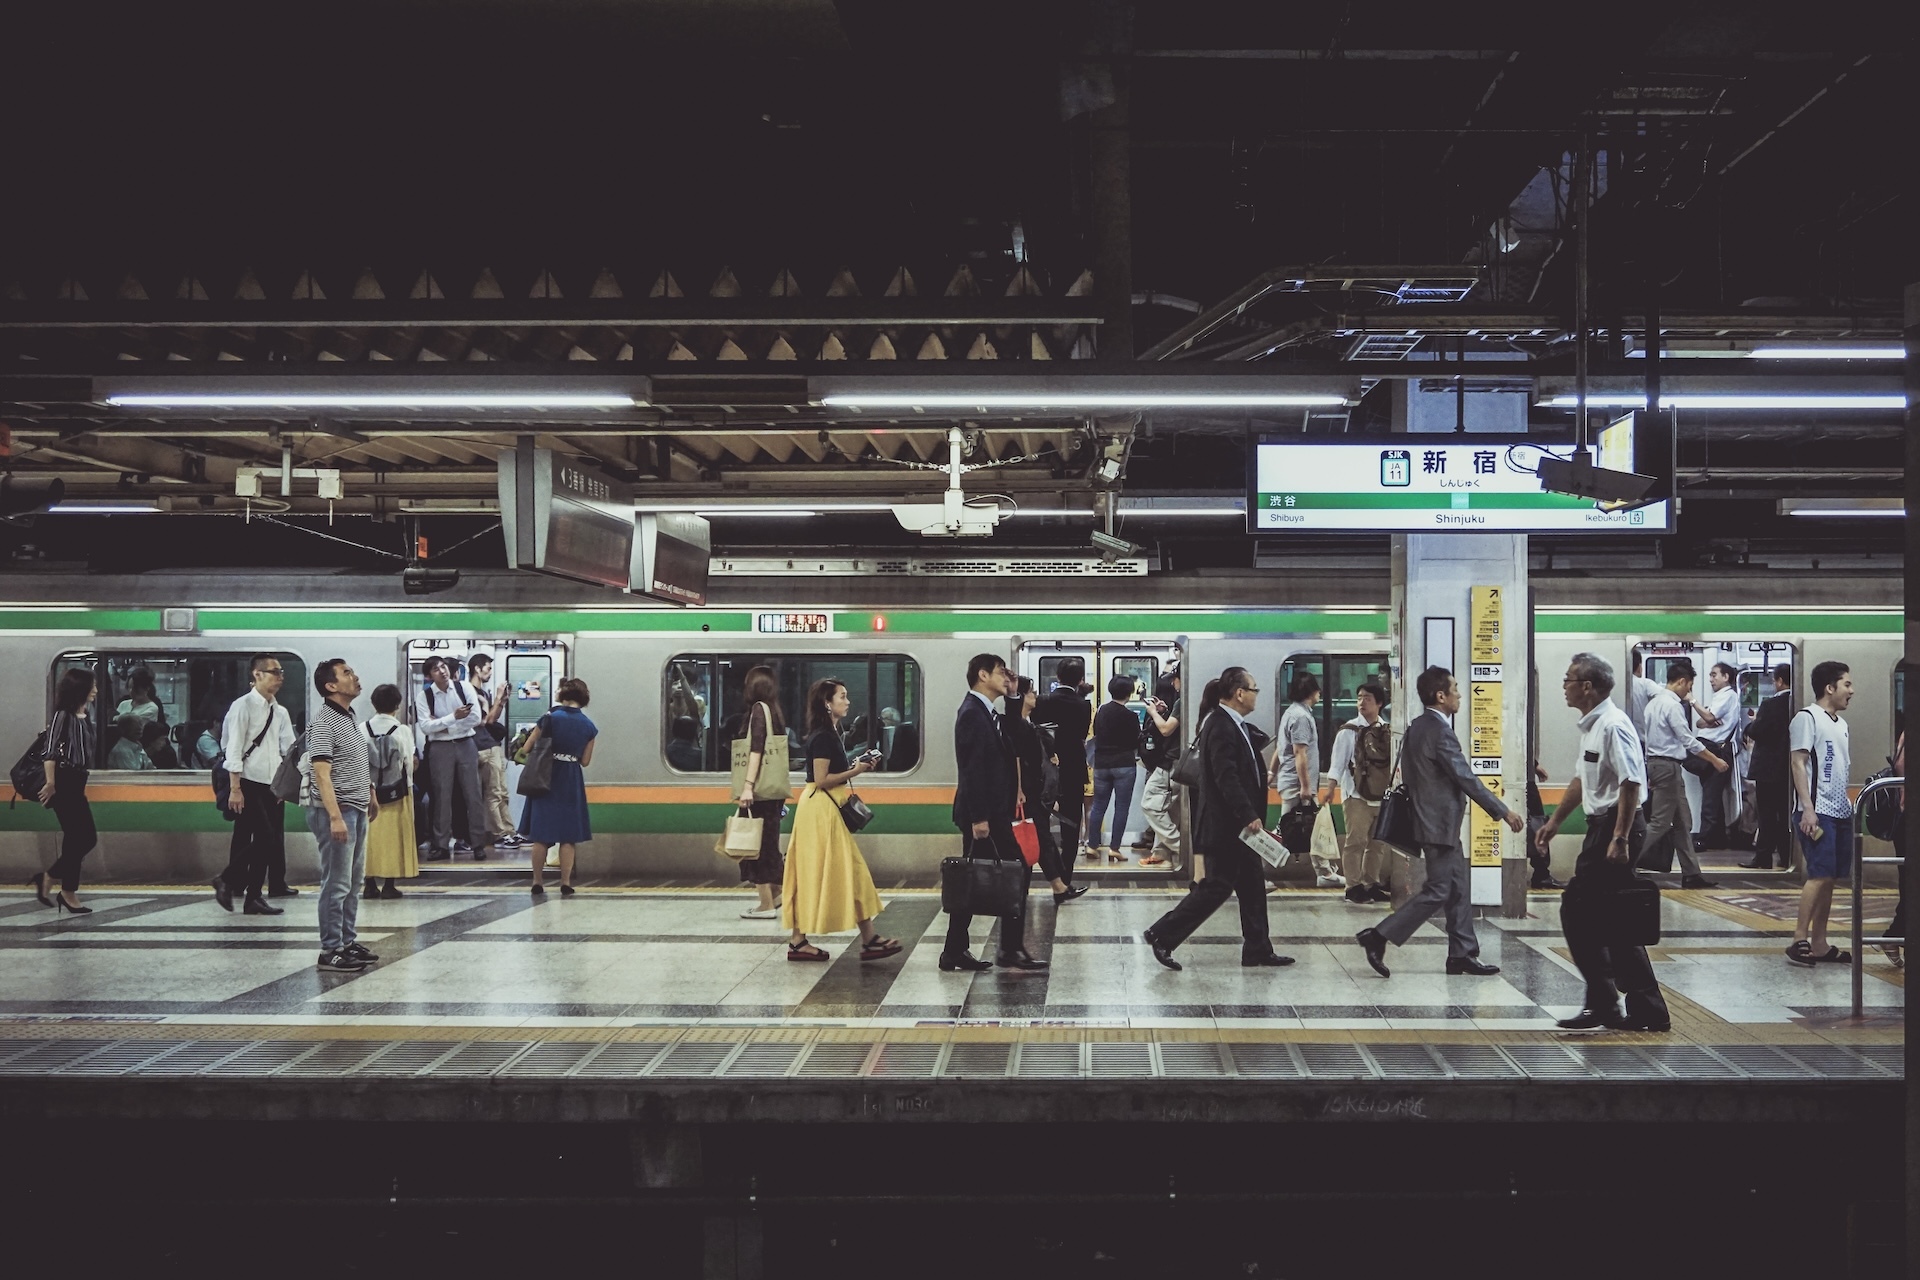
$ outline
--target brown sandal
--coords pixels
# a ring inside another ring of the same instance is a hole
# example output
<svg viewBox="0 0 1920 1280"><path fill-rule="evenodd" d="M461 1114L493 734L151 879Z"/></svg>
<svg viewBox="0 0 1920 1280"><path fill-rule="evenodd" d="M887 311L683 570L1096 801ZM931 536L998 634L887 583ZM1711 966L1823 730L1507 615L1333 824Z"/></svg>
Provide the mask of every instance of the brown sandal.
<svg viewBox="0 0 1920 1280"><path fill-rule="evenodd" d="M786 957L789 961L822 962L829 960L830 955L807 940L797 944L789 943Z"/></svg>
<svg viewBox="0 0 1920 1280"><path fill-rule="evenodd" d="M871 940L863 943L860 958L863 962L886 958L898 954L902 949L902 943L895 939L877 936Z"/></svg>

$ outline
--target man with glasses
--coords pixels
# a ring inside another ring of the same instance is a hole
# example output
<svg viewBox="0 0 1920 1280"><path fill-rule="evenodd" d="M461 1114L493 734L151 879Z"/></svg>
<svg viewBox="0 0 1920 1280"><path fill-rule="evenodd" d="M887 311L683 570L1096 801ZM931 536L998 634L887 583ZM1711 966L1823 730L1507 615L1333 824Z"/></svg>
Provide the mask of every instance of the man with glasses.
<svg viewBox="0 0 1920 1280"><path fill-rule="evenodd" d="M211 883L220 907L230 912L236 891L242 894L245 914L277 915L283 912L266 900L261 890L270 882L272 896L291 896L296 892L287 885L283 829L283 806L270 789L273 776L295 736L290 713L275 700L285 680L285 670L277 656L257 653L250 661L251 689L231 704L225 718L222 739L223 766L231 776L227 807L233 821L229 865Z"/></svg>
<svg viewBox="0 0 1920 1280"><path fill-rule="evenodd" d="M1200 754L1201 776L1194 798L1195 851L1204 856L1207 874L1176 907L1151 926L1143 936L1157 962L1171 970L1183 969L1172 953L1231 896L1238 896L1242 937L1242 967L1283 967L1295 963L1291 957L1275 954L1269 933L1262 859L1241 838L1262 829L1267 801L1266 773L1246 719L1255 711L1260 688L1246 668L1230 667L1206 687L1199 704L1205 713L1193 749Z"/></svg>

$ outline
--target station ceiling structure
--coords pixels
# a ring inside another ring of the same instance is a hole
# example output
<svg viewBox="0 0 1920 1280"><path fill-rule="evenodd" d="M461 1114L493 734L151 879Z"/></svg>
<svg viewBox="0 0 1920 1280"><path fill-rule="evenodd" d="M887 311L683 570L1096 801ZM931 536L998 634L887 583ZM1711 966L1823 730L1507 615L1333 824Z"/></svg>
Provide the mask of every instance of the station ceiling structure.
<svg viewBox="0 0 1920 1280"><path fill-rule="evenodd" d="M1867 390L1897 381L1899 364L1812 357L1899 347L1898 292L1913 273L1908 177L1873 140L1898 107L1907 64L1896 34L1778 4L1631 5L1577 32L1536 6L1494 5L1444 18L1418 5L1330 6L1312 13L1208 4L969 5L962 16L862 0L647 6L497 4L452 25L440 7L400 0L372 15L348 5L316 23L310 42L263 59L235 10L164 19L132 9L102 33L70 14L10 12L0 23L16 48L136 50L81 98L49 59L1 90L47 125L19 147L0 237L0 408L15 476L59 476L77 500L156 496L171 511L232 512L243 468L339 468L345 513L480 513L500 450L528 433L671 502L911 495L940 485L950 426L965 429L970 462L1035 511L1098 504L1103 460L1124 456L1126 493L1241 493L1235 458L1250 431L1384 431L1394 388L1531 391L1535 421L1555 420L1539 388L1573 372L1576 193L1586 182L1595 376L1631 380L1657 332L1666 383ZM1901 411L1763 408L1680 413L1681 491L1732 502L1899 490ZM464 384L643 388L615 410L564 413L234 405L160 410L112 401L114 388L188 384L213 395L300 379L399 386L422 398ZM1350 384L1336 405L993 406L987 390L1020 377L1077 386L1204 376ZM847 410L820 389L849 378L981 388L972 402ZM336 65L356 67L360 92L312 94L303 86ZM435 136L425 122L483 109L489 125ZM183 125L217 106L223 125L202 138ZM132 125L144 116L170 137L155 144Z"/></svg>

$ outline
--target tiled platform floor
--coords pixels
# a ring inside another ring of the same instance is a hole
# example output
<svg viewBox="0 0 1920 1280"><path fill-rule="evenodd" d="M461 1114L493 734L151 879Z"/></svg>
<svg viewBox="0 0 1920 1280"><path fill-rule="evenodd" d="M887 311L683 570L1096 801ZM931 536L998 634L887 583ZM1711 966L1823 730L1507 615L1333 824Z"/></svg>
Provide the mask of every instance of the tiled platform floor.
<svg viewBox="0 0 1920 1280"><path fill-rule="evenodd" d="M910 942L902 956L862 965L844 937L818 940L836 954L829 964L788 963L779 925L739 918L750 899L739 888L593 889L535 902L517 885L424 883L400 900L362 903L361 935L384 959L358 976L317 972L313 894L285 901L284 917L222 913L203 890L102 885L90 917L54 916L23 893L0 894L0 1073L443 1074L700 1074L1222 1075L1473 1078L1589 1075L1885 1078L1898 1073L1905 976L1874 952L1867 967L1867 1019L1848 1020L1846 967L1793 968L1781 954L1792 893L1786 885L1667 892L1656 967L1676 1016L1671 1036L1563 1037L1552 1023L1578 1006L1582 988L1559 935L1557 894L1535 894L1528 918L1482 920L1483 957L1503 968L1496 978L1444 976L1445 939L1433 925L1391 956L1393 979L1374 976L1350 936L1384 909L1351 907L1331 892L1285 892L1269 899L1277 946L1299 962L1286 970L1241 970L1230 905L1183 949L1184 973L1159 968L1138 935L1176 896L1162 888L1101 888L1061 910L1036 895L1029 946L1054 964L1047 974L943 974L936 967L945 921L930 890L889 890L881 928ZM1869 896L1869 921L1891 914L1891 894ZM991 954L991 920L976 923L976 949Z"/></svg>

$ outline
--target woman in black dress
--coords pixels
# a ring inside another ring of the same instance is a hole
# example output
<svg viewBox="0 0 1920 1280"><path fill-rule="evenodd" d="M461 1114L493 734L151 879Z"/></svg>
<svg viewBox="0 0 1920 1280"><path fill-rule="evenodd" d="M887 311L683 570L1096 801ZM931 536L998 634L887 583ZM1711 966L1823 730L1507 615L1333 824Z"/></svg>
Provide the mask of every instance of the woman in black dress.
<svg viewBox="0 0 1920 1280"><path fill-rule="evenodd" d="M1069 883L1070 861L1061 857L1048 814L1055 797L1048 794L1045 767L1050 757L1057 771L1057 756L1048 751L1040 729L1030 719L1037 700L1037 689L1032 678L1020 676L1009 702L1011 713L1003 721L1005 735L1017 763L1017 801L1027 818L1034 820L1039 836L1041 870L1051 884L1057 906L1086 893L1088 886Z"/></svg>
<svg viewBox="0 0 1920 1280"><path fill-rule="evenodd" d="M39 800L56 815L62 832L61 855L51 868L28 881L42 904L76 914L92 912L77 902L82 859L97 845L97 831L85 792L89 759L87 711L97 692L92 671L75 668L64 673L56 690L56 708L48 727L42 756L46 782ZM53 880L59 880L59 893L49 896Z"/></svg>

